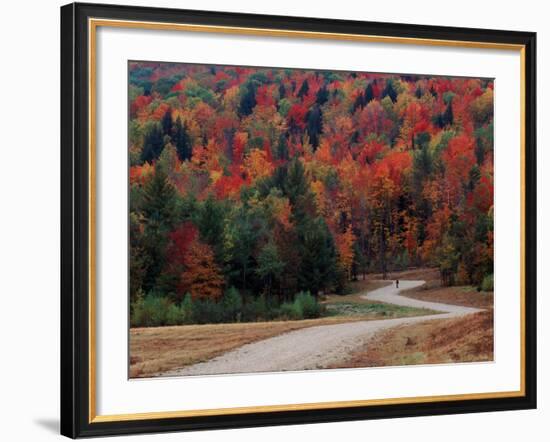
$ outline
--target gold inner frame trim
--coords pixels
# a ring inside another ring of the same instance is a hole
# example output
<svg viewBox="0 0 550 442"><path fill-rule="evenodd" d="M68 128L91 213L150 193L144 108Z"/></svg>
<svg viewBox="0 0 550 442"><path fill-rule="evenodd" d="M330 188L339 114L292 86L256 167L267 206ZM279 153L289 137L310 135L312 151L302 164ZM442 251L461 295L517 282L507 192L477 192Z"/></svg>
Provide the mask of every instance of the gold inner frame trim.
<svg viewBox="0 0 550 442"><path fill-rule="evenodd" d="M273 412L357 407L450 401L473 400L521 397L525 396L525 200L525 109L526 105L525 62L525 46L520 44L507 44L499 43L384 36L258 28L132 21L89 18L88 23L89 49L88 59L89 67L88 77L89 93L89 216L89 360L89 423L93 423L206 416L235 415L260 412L265 413ZM515 391L478 393L344 401L223 408L103 415L96 415L96 215L96 42L97 30L99 26L106 27L195 32L257 36L302 38L377 43L418 45L518 51L520 55L520 204L521 211L520 246L520 389Z"/></svg>

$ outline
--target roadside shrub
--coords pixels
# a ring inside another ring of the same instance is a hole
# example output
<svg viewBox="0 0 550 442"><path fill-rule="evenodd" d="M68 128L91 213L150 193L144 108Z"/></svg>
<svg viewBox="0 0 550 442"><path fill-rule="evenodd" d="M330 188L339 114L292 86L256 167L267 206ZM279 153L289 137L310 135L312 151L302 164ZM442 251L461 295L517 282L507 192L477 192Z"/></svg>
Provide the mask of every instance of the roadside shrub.
<svg viewBox="0 0 550 442"><path fill-rule="evenodd" d="M279 299L273 296L265 297L265 314L264 319L269 320L274 320L280 318L281 314L280 313L280 303Z"/></svg>
<svg viewBox="0 0 550 442"><path fill-rule="evenodd" d="M486 292L493 291L494 289L494 278L493 274L491 274L484 277L481 285L481 289Z"/></svg>
<svg viewBox="0 0 550 442"><path fill-rule="evenodd" d="M310 294L310 292L299 292L292 303L284 303L280 306L279 315L283 318L293 320L308 319L320 317L323 311L322 306L318 303L317 299Z"/></svg>
<svg viewBox="0 0 550 442"><path fill-rule="evenodd" d="M255 298L249 299L243 304L242 309L242 313L241 320L245 322L249 322L256 321L260 319L267 319L269 316L267 311L268 309L265 296L263 294Z"/></svg>
<svg viewBox="0 0 550 442"><path fill-rule="evenodd" d="M300 305L295 302L291 303L284 303L280 306L279 313L280 317L284 319L295 320L303 319L303 312Z"/></svg>
<svg viewBox="0 0 550 442"><path fill-rule="evenodd" d="M224 320L228 322L239 322L241 317L241 312L243 303L242 298L238 290L234 287L230 287L224 294L222 301L222 308L223 312Z"/></svg>
<svg viewBox="0 0 550 442"><path fill-rule="evenodd" d="M170 307L174 305L166 298L156 296L153 294L149 294L143 298L139 298L132 306L131 325L135 327L149 327L167 325ZM174 311L172 311L171 316L174 317Z"/></svg>
<svg viewBox="0 0 550 442"><path fill-rule="evenodd" d="M174 304L170 304L168 307L166 314L166 325L180 325L183 323L183 319L181 310L178 306Z"/></svg>
<svg viewBox="0 0 550 442"><path fill-rule="evenodd" d="M214 302L210 300L194 300L193 303L193 323L201 324L214 323L218 323L223 322L223 314L222 305Z"/></svg>
<svg viewBox="0 0 550 442"><path fill-rule="evenodd" d="M184 296L180 304L174 303L170 298L153 293L139 296L136 301L131 304L131 315L130 322L132 327L143 327L170 326L186 324L209 324L227 322L250 322L280 319L295 320L315 318L322 316L324 309L317 299L308 292L299 292L295 297L293 302L287 302L280 305L278 300L274 296L267 299L264 294L257 297L250 296L244 301L239 291L232 286L225 293L221 301L217 302L207 299L199 299L193 300L189 292Z"/></svg>
<svg viewBox="0 0 550 442"><path fill-rule="evenodd" d="M153 314L152 316L153 326L159 326L167 324L168 313L171 303L167 298L152 296L146 298L146 301L149 300Z"/></svg>
<svg viewBox="0 0 550 442"><path fill-rule="evenodd" d="M180 311L181 309L181 316L182 324L191 324L193 321L193 304L192 299L190 293L186 293L181 304Z"/></svg>
<svg viewBox="0 0 550 442"><path fill-rule="evenodd" d="M316 298L311 295L309 291L305 292L299 292L296 296L294 302L297 306L297 310L300 310L304 319L316 318L321 315L321 307Z"/></svg>

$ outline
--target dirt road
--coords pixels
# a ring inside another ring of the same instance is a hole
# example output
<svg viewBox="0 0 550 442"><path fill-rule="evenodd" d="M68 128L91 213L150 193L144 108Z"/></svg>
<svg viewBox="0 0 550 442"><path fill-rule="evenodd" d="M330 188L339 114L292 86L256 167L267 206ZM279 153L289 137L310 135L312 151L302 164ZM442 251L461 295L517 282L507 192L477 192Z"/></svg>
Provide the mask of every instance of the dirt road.
<svg viewBox="0 0 550 442"><path fill-rule="evenodd" d="M211 360L161 374L165 376L200 375L281 371L293 371L311 369L319 369L342 360L358 347L364 345L375 333L394 326L407 325L428 320L458 317L481 311L475 308L417 300L400 295L400 291L424 285L426 281L413 281L401 280L397 290L395 284L380 288L362 296L366 299L405 306L424 308L441 312L437 314L381 320L365 321L311 327L294 331L247 345L226 353Z"/></svg>

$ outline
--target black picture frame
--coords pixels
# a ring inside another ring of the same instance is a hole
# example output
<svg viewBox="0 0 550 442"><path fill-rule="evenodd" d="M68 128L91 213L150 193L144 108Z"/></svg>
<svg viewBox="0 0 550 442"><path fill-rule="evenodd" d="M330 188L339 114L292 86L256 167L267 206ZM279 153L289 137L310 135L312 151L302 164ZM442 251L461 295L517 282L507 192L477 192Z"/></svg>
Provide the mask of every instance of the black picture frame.
<svg viewBox="0 0 550 442"><path fill-rule="evenodd" d="M448 414L536 408L536 124L536 33L526 32L338 20L155 8L72 3L61 8L61 434L72 438L137 433L230 428ZM90 246L87 234L90 224L89 154L87 149L89 137L89 33L88 18L189 24L363 35L517 45L523 46L524 55L524 239L525 243L523 288L525 293L524 395L520 396L362 406L231 414L211 416L150 418L135 420L93 421L90 417L90 343L89 266Z"/></svg>

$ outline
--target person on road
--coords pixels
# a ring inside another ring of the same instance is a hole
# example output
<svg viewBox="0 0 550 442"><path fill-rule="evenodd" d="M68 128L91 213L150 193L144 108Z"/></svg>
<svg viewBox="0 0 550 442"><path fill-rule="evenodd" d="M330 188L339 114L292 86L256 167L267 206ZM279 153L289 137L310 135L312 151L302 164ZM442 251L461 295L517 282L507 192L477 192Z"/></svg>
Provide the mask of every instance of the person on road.
<svg viewBox="0 0 550 442"><path fill-rule="evenodd" d="M396 279L395 283L396 285L397 290L399 287L399 281L400 280Z"/></svg>

